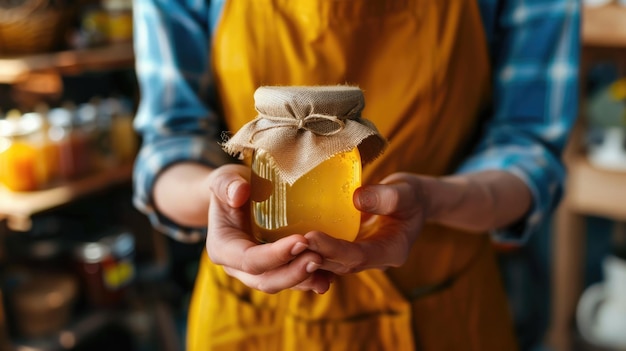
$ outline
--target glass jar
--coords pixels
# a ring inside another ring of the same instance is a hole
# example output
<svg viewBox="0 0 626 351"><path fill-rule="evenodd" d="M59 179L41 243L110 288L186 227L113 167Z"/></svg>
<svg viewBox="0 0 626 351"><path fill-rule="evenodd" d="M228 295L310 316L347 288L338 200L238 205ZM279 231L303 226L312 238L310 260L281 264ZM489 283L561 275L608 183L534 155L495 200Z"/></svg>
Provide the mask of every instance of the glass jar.
<svg viewBox="0 0 626 351"><path fill-rule="evenodd" d="M133 32L132 5L132 0L104 0L102 3L107 15L107 36L110 42L126 42L132 40Z"/></svg>
<svg viewBox="0 0 626 351"><path fill-rule="evenodd" d="M291 185L282 180L275 167L270 155L262 150L256 150L251 165L252 170L251 185L252 230L255 237L262 242L272 242L292 234L304 234L315 229L338 238L350 241L354 240L360 227L360 213L353 204L353 193L361 184L361 160L358 148L337 154L315 167Z"/></svg>
<svg viewBox="0 0 626 351"><path fill-rule="evenodd" d="M112 131L112 112L110 106L105 102L108 100L102 100L99 98L94 98L88 103L95 108L96 114L96 131L92 142L94 146L96 154L96 169L101 170L106 170L114 168L118 163L117 157L114 151L114 147Z"/></svg>
<svg viewBox="0 0 626 351"><path fill-rule="evenodd" d="M58 176L58 168L59 158L57 145L52 141L50 139L48 135L49 127L46 116L38 112L25 113L22 119L22 124L32 125L35 130L35 134L31 139L38 148L38 155L37 159L38 165L38 180L41 188L45 188L54 183Z"/></svg>
<svg viewBox="0 0 626 351"><path fill-rule="evenodd" d="M46 174L45 165L42 161L43 157L41 151L43 143L38 132L42 127L41 121L33 118L26 119L18 118L10 118L12 119L0 120L0 182L9 189L13 191L31 191L39 189L42 184L46 181Z"/></svg>
<svg viewBox="0 0 626 351"><path fill-rule="evenodd" d="M87 136L76 127L73 112L66 108L55 108L49 111L48 120L50 126L48 135L51 141L57 146L58 154L58 173L61 179L66 181L74 179L85 174L90 170L89 149L89 140Z"/></svg>
<svg viewBox="0 0 626 351"><path fill-rule="evenodd" d="M101 307L118 305L123 300L130 285L134 280L136 272L134 260L135 248L135 241L133 235L127 232L118 232L120 233L106 236L99 240L94 242L82 243L76 250L78 269L90 303L95 306Z"/></svg>
<svg viewBox="0 0 626 351"><path fill-rule="evenodd" d="M361 186L362 167L382 153L386 145L386 141L371 122L360 116L365 105L363 92L357 87L347 86L264 86L257 89L254 94L256 117L247 123L222 145L225 151L234 156L241 156L251 163L251 193L250 197L251 215L251 232L261 242L273 242L283 237L294 234L305 234L310 231L320 231L337 238L350 241L355 239L360 229L361 213L354 207L353 196L356 189Z"/></svg>
<svg viewBox="0 0 626 351"><path fill-rule="evenodd" d="M87 172L92 171L98 171L105 168L103 158L101 157L97 143L98 136L97 111L96 107L89 103L85 103L80 105L79 105L74 116L75 131L78 137L83 138L87 148L86 162Z"/></svg>
<svg viewBox="0 0 626 351"><path fill-rule="evenodd" d="M105 243L95 242L89 242L79 246L76 252L78 264L78 269L86 295L87 299L92 306L102 307L115 305L119 303L122 296L121 292L110 284L107 279L107 271L110 271L115 265L115 260L112 254L111 247Z"/></svg>
<svg viewBox="0 0 626 351"><path fill-rule="evenodd" d="M116 142L112 144L114 152L118 161L122 164L127 164L133 161L138 149L138 138L133 126L133 114L128 102L124 100L115 98L108 98L105 103L109 105L109 109L112 113L111 128L112 138Z"/></svg>
<svg viewBox="0 0 626 351"><path fill-rule="evenodd" d="M117 288L118 289L128 286L133 282L136 276L134 257L135 257L135 238L130 232L120 231L118 234L110 235L102 239L101 241L111 247L112 254L116 263L115 269L108 272L108 276L106 278L108 286Z"/></svg>

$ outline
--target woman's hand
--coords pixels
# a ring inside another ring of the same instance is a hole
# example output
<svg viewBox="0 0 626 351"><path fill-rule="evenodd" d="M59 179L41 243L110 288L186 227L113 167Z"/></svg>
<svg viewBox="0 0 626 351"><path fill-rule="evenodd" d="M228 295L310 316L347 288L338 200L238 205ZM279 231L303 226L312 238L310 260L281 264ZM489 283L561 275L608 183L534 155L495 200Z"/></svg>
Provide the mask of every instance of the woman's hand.
<svg viewBox="0 0 626 351"><path fill-rule="evenodd" d="M426 194L424 180L418 176L406 173L395 173L384 179L381 184L364 186L358 189L354 195L355 206L369 217L362 223L360 232L356 241L352 242L333 238L321 232L309 232L304 236L309 242L309 249L318 253L325 258L320 268L338 274L352 273L372 268L383 269L402 265L407 259L412 245L420 232L425 221L429 200Z"/></svg>
<svg viewBox="0 0 626 351"><path fill-rule="evenodd" d="M438 178L406 173L396 173L387 177L378 185L363 186L354 193L354 202L356 207L370 217L362 224L360 232L355 243L333 238L321 232L311 232L304 235L309 242L309 249L320 254L324 259L321 269L338 274L357 272L372 268L383 269L402 265L406 260L412 245L421 231L424 222L429 221L475 233L485 233L493 229L504 227L516 222L528 212L532 203L532 198L529 189L523 181L512 173L494 170L468 174L447 176Z"/></svg>
<svg viewBox="0 0 626 351"><path fill-rule="evenodd" d="M321 255L308 250L309 242L301 235L292 235L271 243L261 245L250 235L250 216L248 204L250 193L249 177L250 169L240 165L225 165L213 171L209 177L211 196L208 214L208 228L206 246L209 257L214 264L222 265L227 274L238 279L249 287L268 293L275 293L285 289L312 290L318 293L323 293L328 290L333 275L318 270L322 262Z"/></svg>

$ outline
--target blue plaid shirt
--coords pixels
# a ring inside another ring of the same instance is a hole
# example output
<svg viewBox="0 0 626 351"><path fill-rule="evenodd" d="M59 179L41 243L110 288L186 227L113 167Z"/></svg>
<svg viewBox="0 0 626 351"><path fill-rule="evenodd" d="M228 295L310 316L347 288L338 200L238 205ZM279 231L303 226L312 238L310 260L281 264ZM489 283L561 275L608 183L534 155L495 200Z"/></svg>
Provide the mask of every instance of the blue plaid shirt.
<svg viewBox="0 0 626 351"><path fill-rule="evenodd" d="M512 227L495 230L493 234L496 240L522 244L549 215L561 197L565 172L560 156L577 112L577 74L579 58L580 6L578 0L478 0L494 68L492 113L484 130L484 137L457 171L463 173L490 170L503 170L513 173L524 181L532 192L533 207L524 219ZM134 176L135 191L134 202L137 208L147 214L156 228L180 241L193 242L204 239L206 228L183 228L156 211L151 196L152 187L159 172L175 162L196 161L213 167L232 161L221 149L218 143L223 124L219 117L209 107L215 101L209 71L210 43L225 0L136 0L134 5L136 66L141 92L141 100L134 124L144 141L136 162Z"/></svg>

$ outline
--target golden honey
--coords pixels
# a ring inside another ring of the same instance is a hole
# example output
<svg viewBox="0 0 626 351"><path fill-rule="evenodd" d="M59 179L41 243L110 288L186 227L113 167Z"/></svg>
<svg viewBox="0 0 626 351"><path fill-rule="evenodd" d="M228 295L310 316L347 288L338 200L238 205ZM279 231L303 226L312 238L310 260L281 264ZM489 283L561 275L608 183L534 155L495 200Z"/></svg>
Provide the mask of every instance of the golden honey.
<svg viewBox="0 0 626 351"><path fill-rule="evenodd" d="M251 198L252 232L260 242L272 242L292 234L303 234L314 230L321 231L334 237L350 241L354 240L359 232L361 214L353 205L353 193L361 184L361 160L358 148L337 154L317 166L300 178L292 186L281 179L270 156L262 150L256 150L252 161Z"/></svg>

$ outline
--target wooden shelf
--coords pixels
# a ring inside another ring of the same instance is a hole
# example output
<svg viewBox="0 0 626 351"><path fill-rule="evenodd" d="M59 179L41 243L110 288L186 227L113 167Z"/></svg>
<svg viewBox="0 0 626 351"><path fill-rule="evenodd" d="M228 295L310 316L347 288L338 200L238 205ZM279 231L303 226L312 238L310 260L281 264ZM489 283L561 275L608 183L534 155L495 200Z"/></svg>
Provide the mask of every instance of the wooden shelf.
<svg viewBox="0 0 626 351"><path fill-rule="evenodd" d="M626 47L626 6L622 6L614 4L597 7L585 7L582 16L582 38L583 44L588 46L611 47Z"/></svg>
<svg viewBox="0 0 626 351"><path fill-rule="evenodd" d="M101 172L67 184L49 189L32 192L13 192L9 191L4 188L0 188L0 220L6 219L10 229L20 231L24 231L30 229L30 217L35 214L43 211L55 208L87 195L107 188L111 186L129 181L132 176L133 164L128 164L106 172Z"/></svg>
<svg viewBox="0 0 626 351"><path fill-rule="evenodd" d="M0 83L9 84L15 83L25 77L31 72L50 70L54 70L62 73L75 74L91 70L98 70L122 68L132 66L134 62L134 53L132 43L121 43L112 45L76 50L62 51L58 52L25 56L0 58Z"/></svg>
<svg viewBox="0 0 626 351"><path fill-rule="evenodd" d="M583 155L569 161L568 168L569 172L566 191L567 195L567 205L569 210L583 214L595 215L610 218L616 220L626 220L626 172L615 171L599 169L591 165Z"/></svg>

